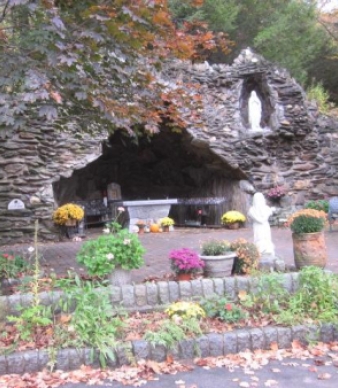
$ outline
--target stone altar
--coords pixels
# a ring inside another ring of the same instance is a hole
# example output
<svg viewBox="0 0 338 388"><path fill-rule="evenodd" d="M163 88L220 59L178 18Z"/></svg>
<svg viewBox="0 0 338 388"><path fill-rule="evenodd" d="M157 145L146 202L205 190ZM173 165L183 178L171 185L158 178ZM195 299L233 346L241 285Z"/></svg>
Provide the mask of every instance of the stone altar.
<svg viewBox="0 0 338 388"><path fill-rule="evenodd" d="M128 211L130 219L129 226L129 230L132 232L135 228L137 221L141 220L145 222L155 222L162 218L168 216L170 209L172 204L177 204L178 200L176 199L166 199L164 200L148 200L126 201L122 201L122 206L126 207Z"/></svg>

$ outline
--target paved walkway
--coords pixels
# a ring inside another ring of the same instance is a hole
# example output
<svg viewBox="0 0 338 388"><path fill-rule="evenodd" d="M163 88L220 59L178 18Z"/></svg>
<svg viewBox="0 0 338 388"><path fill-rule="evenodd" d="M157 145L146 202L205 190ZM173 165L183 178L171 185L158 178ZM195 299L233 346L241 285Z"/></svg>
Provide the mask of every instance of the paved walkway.
<svg viewBox="0 0 338 388"><path fill-rule="evenodd" d="M186 247L194 249L198 251L201 243L211 238L220 239L225 239L232 241L240 237L247 239L249 241L253 241L253 233L252 228L242 228L238 230L202 228L176 228L175 231L168 233L147 233L138 236L146 250L145 259L145 266L137 270L132 270L132 278L135 283L141 283L145 278L152 277L161 277L171 272L169 264L168 255L171 249L175 249ZM47 273L54 271L58 274L66 274L68 270L73 270L85 273L85 269L76 263L76 254L79 249L85 240L95 238L102 232L102 228L87 230L86 239L81 242L70 241L53 243L45 243L39 244L39 250L42 255L41 265ZM291 231L287 228L282 228L272 227L272 239L275 245L277 255L283 259L287 265L294 265ZM326 268L338 273L338 225L335 225L332 232L326 231L325 236L328 254L328 260ZM28 245L22 245L8 246L0 248L2 252L7 251L22 252L27 251Z"/></svg>

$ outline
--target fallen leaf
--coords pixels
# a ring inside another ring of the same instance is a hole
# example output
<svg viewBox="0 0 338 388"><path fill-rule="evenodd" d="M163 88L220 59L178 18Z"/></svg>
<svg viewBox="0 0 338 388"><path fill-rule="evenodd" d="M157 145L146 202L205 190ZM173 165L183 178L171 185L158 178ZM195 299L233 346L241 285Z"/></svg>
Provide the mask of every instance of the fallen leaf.
<svg viewBox="0 0 338 388"><path fill-rule="evenodd" d="M244 290L240 290L238 294L238 299L241 301L243 301L247 299L247 292Z"/></svg>
<svg viewBox="0 0 338 388"><path fill-rule="evenodd" d="M263 384L267 387L272 387L278 384L278 382L274 380L268 380Z"/></svg>
<svg viewBox="0 0 338 388"><path fill-rule="evenodd" d="M243 382L239 383L239 386L242 388L249 388L250 386L251 385L247 382Z"/></svg>
<svg viewBox="0 0 338 388"><path fill-rule="evenodd" d="M321 374L320 374L316 377L320 380L327 380L331 378L331 374L327 373L323 373Z"/></svg>
<svg viewBox="0 0 338 388"><path fill-rule="evenodd" d="M271 342L270 347L270 349L275 351L279 349L278 347L278 343L276 342Z"/></svg>

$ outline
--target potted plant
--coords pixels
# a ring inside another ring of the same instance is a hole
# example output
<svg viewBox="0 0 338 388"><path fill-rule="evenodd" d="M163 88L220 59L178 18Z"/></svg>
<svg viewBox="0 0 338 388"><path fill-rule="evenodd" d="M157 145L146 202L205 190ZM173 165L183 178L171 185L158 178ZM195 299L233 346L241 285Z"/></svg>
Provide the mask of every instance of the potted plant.
<svg viewBox="0 0 338 388"><path fill-rule="evenodd" d="M160 224L162 227L163 232L169 232L169 227L174 225L174 220L172 218L168 217L165 217L160 220Z"/></svg>
<svg viewBox="0 0 338 388"><path fill-rule="evenodd" d="M72 238L75 233L77 233L77 223L83 219L84 215L84 211L81 206L72 203L68 203L59 207L54 211L52 216L54 223L60 227L61 233L65 234L68 238Z"/></svg>
<svg viewBox="0 0 338 388"><path fill-rule="evenodd" d="M329 209L329 201L324 199L320 200L311 200L306 203L304 207L308 209L312 209L324 211L326 213L328 213Z"/></svg>
<svg viewBox="0 0 338 388"><path fill-rule="evenodd" d="M78 205L70 203L68 203L64 205L59 207L54 211L53 216L53 220L55 224L62 225L73 226L77 223L75 222L82 220L84 216L84 212L82 208Z"/></svg>
<svg viewBox="0 0 338 388"><path fill-rule="evenodd" d="M138 232L139 234L143 234L146 226L146 222L143 220L137 220L136 225L138 228Z"/></svg>
<svg viewBox="0 0 338 388"><path fill-rule="evenodd" d="M257 247L254 243L249 242L243 238L235 239L231 244L231 248L236 252L236 256L233 269L232 270L232 274L250 274L251 271L257 269L260 257L260 253Z"/></svg>
<svg viewBox="0 0 338 388"><path fill-rule="evenodd" d="M230 229L238 229L240 225L246 221L246 217L240 212L238 211L232 210L227 212L222 215L221 220L222 224L227 226Z"/></svg>
<svg viewBox="0 0 338 388"><path fill-rule="evenodd" d="M143 256L145 251L137 235L129 232L125 229L118 228L115 224L115 232L102 235L93 240L86 241L82 246L76 256L78 263L83 264L86 268L89 275L102 278L108 275L113 286L120 286L124 284L131 284L131 279L130 270L140 268L144 263Z"/></svg>
<svg viewBox="0 0 338 388"><path fill-rule="evenodd" d="M197 252L188 248L183 248L179 249L170 251L169 256L170 264L171 268L176 274L178 280L189 280L192 278L192 274L199 271L203 269L204 263L200 258Z"/></svg>
<svg viewBox="0 0 338 388"><path fill-rule="evenodd" d="M272 187L267 193L267 197L272 201L278 201L283 197L286 195L286 188L283 186L274 186L276 187Z"/></svg>
<svg viewBox="0 0 338 388"><path fill-rule="evenodd" d="M306 266L312 265L324 268L326 264L327 257L326 247L323 230L327 221L327 215L324 211L312 209L301 209L294 213L288 218L287 223L290 227L293 233L292 233L294 257L296 268L300 269Z"/></svg>
<svg viewBox="0 0 338 388"><path fill-rule="evenodd" d="M211 239L201 244L201 253L200 257L203 261L205 265L204 270L205 275L212 278L221 278L226 277L231 275L233 265L236 254L232 249L229 241L223 240Z"/></svg>

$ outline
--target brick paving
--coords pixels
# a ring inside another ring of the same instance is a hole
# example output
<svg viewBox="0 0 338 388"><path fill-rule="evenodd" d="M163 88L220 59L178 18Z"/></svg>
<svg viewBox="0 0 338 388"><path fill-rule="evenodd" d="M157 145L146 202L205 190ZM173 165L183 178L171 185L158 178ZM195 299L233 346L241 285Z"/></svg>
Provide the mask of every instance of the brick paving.
<svg viewBox="0 0 338 388"><path fill-rule="evenodd" d="M247 239L249 241L253 241L253 231L251 227L246 228L242 228L238 230L203 228L186 228L176 227L174 232L166 233L147 233L139 235L141 241L146 250L145 257L145 266L137 270L132 270L132 278L135 283L141 283L145 278L152 277L161 277L170 273L170 269L168 255L170 250L185 247L198 250L202 242L211 238L222 239L226 239L232 241L240 237ZM46 273L54 271L58 274L66 274L68 270L73 270L85 273L85 269L76 263L76 254L84 241L97 237L101 232L103 228L95 229L86 230L86 237L82 242L73 241L69 241L50 243L39 243L39 251L42 257L41 264ZM275 246L276 255L280 257L285 261L287 265L294 265L291 231L287 228L282 228L272 227L272 239ZM326 268L338 274L338 225L335 225L332 232L326 231L325 234L328 256L328 260ZM2 247L0 251L25 252L30 245L24 244L18 244L18 245Z"/></svg>

